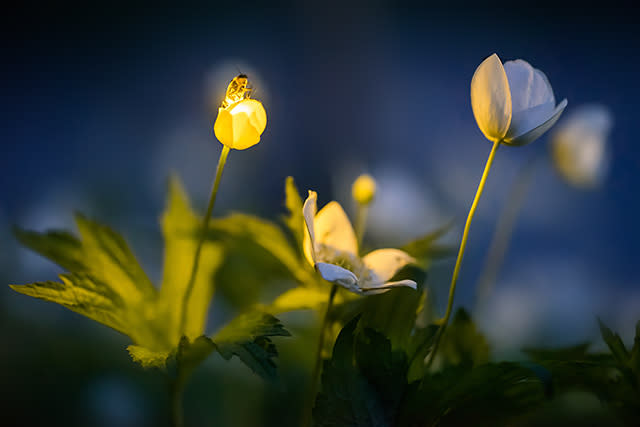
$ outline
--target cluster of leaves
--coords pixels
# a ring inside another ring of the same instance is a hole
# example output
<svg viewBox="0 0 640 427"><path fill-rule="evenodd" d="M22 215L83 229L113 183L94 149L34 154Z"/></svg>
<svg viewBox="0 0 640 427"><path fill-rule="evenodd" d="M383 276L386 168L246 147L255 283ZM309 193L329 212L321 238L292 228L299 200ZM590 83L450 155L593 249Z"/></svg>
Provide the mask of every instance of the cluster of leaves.
<svg viewBox="0 0 640 427"><path fill-rule="evenodd" d="M470 425L485 426L508 425L538 425L529 419L556 398L572 391L588 392L600 399L610 414L604 425L617 422L635 426L640 417L639 363L640 351L640 321L632 350L628 351L619 336L601 324L602 335L611 350L611 354L589 354L587 345L555 350L526 350L532 361L489 363L489 347L483 335L478 332L469 315L463 310L458 311L443 337L438 355L430 368L423 363L429 351L437 328L433 325L423 329L415 328L410 321L411 306L402 311L397 309L394 317L381 322L370 309L395 306L403 296L396 290L381 296L356 317L343 328L336 341L331 359L325 362L322 380L322 390L315 401L314 416L315 426L449 426Z"/></svg>
<svg viewBox="0 0 640 427"><path fill-rule="evenodd" d="M225 247L219 242L207 241L203 247L200 266L186 308L184 328L181 332L184 295L193 262L202 220L192 211L187 196L176 178L170 181L168 203L161 222L165 246L163 279L159 290L153 285L123 238L112 229L80 215L75 216L80 237L64 231L52 231L41 233L19 230L14 231L20 242L64 268L68 272L60 275L61 282L51 281L11 286L14 290L30 296L54 302L127 335L134 343L127 348L133 360L145 367L176 368L183 374L191 370L215 350L226 359L237 356L256 373L271 380L275 375L274 358L277 353L270 337L289 335L276 318L265 312L249 312L238 316L211 338L205 335L206 318L215 287L214 278L224 259ZM217 223L217 227L234 227L234 218Z"/></svg>
<svg viewBox="0 0 640 427"><path fill-rule="evenodd" d="M419 426L498 425L526 411L544 399L544 388L542 382L532 370L515 363L485 363L482 355L476 360L477 352L464 350L451 359L442 351L447 363L435 373L425 369L417 379L411 380L411 361L415 356L411 350L417 346L410 341L421 341L421 345L430 343L435 331L431 328L410 338L407 347L394 347L393 342L382 333L367 326L366 318L362 316L354 319L342 330L336 342L331 360L325 363L322 381L323 391L318 395L314 412L315 426ZM465 331L459 336L449 338L456 341L469 333L468 315L462 314L452 323L458 331ZM465 363L455 364L460 356L464 358ZM474 341L482 342L483 338L478 335Z"/></svg>

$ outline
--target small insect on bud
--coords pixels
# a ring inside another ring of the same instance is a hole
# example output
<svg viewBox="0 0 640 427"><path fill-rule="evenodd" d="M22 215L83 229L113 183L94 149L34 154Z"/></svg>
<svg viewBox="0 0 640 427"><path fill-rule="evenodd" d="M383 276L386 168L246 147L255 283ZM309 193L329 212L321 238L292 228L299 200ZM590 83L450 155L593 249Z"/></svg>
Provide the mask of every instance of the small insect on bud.
<svg viewBox="0 0 640 427"><path fill-rule="evenodd" d="M362 205L367 205L371 203L375 196L376 190L376 182L370 175L366 174L361 174L354 182L352 188L352 195L354 199L358 203Z"/></svg>
<svg viewBox="0 0 640 427"><path fill-rule="evenodd" d="M246 75L239 75L230 82L223 102L219 110L214 126L214 132L218 140L224 145L232 149L243 150L257 144L266 126L267 119L265 110L260 101L250 98L251 88L247 87L248 81Z"/></svg>

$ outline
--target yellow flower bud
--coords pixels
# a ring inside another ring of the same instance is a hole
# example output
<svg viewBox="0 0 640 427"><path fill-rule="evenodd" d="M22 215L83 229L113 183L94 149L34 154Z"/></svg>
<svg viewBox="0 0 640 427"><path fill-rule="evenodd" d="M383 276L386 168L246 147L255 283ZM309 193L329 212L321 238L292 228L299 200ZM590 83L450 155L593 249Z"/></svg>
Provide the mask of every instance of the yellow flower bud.
<svg viewBox="0 0 640 427"><path fill-rule="evenodd" d="M372 201L375 196L376 190L376 182L370 175L366 174L362 174L357 178L353 184L352 189L352 196L359 204L364 205L368 205Z"/></svg>
<svg viewBox="0 0 640 427"><path fill-rule="evenodd" d="M243 150L255 145L260 141L260 137L266 126L267 119L265 110L260 101L253 99L247 98L235 103L226 108L219 108L218 115L214 125L214 132L218 140L224 145L232 149Z"/></svg>

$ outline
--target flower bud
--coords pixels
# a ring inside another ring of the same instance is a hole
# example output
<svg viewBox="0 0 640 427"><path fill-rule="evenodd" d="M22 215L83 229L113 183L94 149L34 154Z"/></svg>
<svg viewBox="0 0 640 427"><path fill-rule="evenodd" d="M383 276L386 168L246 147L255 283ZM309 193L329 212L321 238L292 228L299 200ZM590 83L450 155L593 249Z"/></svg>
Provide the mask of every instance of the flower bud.
<svg viewBox="0 0 640 427"><path fill-rule="evenodd" d="M357 178L353 184L352 189L352 195L354 199L358 203L362 205L368 205L372 201L375 196L376 190L376 182L370 175L366 174L362 174Z"/></svg>
<svg viewBox="0 0 640 427"><path fill-rule="evenodd" d="M260 141L260 137L266 126L267 119L265 110L260 101L253 99L247 98L235 103L226 108L219 108L218 114L214 126L214 132L218 140L224 145L232 149L243 150L255 145Z"/></svg>

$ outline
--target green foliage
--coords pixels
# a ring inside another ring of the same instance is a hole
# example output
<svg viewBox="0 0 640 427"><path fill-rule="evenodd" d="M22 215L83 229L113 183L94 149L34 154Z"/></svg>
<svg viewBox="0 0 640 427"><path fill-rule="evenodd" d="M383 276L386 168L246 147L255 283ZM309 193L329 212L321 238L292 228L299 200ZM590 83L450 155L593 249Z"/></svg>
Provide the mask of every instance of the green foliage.
<svg viewBox="0 0 640 427"><path fill-rule="evenodd" d="M542 382L533 371L519 364L508 363L450 366L438 372L425 374L419 381L408 381L409 362L406 351L393 348L391 341L379 332L362 325L364 318L356 317L345 326L336 340L332 358L325 363L322 379L322 392L318 394L313 414L316 426L437 426L480 425L489 426L504 425L509 421L542 403L544 399L544 388Z"/></svg>
<svg viewBox="0 0 640 427"><path fill-rule="evenodd" d="M544 402L544 388L542 382L530 369L515 363L492 363L471 368L462 366L446 368L438 373L425 376L421 382L413 384L407 398L397 425L408 426L461 426L465 425L486 426L513 425L513 420Z"/></svg>
<svg viewBox="0 0 640 427"><path fill-rule="evenodd" d="M489 346L483 334L478 331L470 316L464 309L460 308L456 313L453 318L450 325L446 329L441 342L441 348L437 354L436 361L446 366L461 366L470 367L485 364L489 361Z"/></svg>
<svg viewBox="0 0 640 427"><path fill-rule="evenodd" d="M220 354L228 360L235 355L257 374L268 380L276 380L276 367L273 359L277 354L277 350L269 337L280 336L290 336L289 332L285 330L279 320L269 314L252 312L237 317L217 333L213 339Z"/></svg>
<svg viewBox="0 0 640 427"><path fill-rule="evenodd" d="M448 257L455 254L455 248L441 245L437 241L451 230L454 221L450 221L437 229L404 245L401 249L408 253L415 258L422 262L424 268L433 260Z"/></svg>
<svg viewBox="0 0 640 427"><path fill-rule="evenodd" d="M284 218L285 223L294 237L301 254L305 229L303 214L302 215L303 202L292 176L286 177L285 188L285 204L288 213Z"/></svg>
<svg viewBox="0 0 640 427"><path fill-rule="evenodd" d="M534 362L545 369L548 374L542 376L547 382L548 393L554 395L574 391L586 391L598 397L617 417L628 425L635 425L640 417L640 406L639 371L636 364L638 345L640 338L640 328L636 328L636 336L630 353L619 336L600 321L599 322L602 337L609 349L610 353L599 354L589 353L587 344L582 344L562 349L529 349L525 351Z"/></svg>
<svg viewBox="0 0 640 427"><path fill-rule="evenodd" d="M203 246L200 265L187 306L184 336L180 330L184 296L200 235L201 219L192 211L187 197L178 180L174 178L170 180L167 206L161 222L165 245L164 268L162 284L158 292L151 282L122 237L111 229L81 215L76 216L79 237L63 231L35 232L16 230L16 236L21 243L48 258L68 271L60 276L61 282L48 281L22 285L10 285L14 290L27 295L57 303L120 332L130 337L134 343L127 348L133 360L144 367L165 368L172 365L182 375L187 375L216 348L226 360L235 354L253 370L265 378L275 377L275 347L268 337L289 335L276 318L262 313L246 314L235 319L217 335L215 343L205 335L206 317L214 291L213 277L221 266L225 250L223 241L208 241ZM280 259L295 261L295 255L277 227L253 218L244 216L233 216L214 223L214 231L238 236L240 230L279 255Z"/></svg>
<svg viewBox="0 0 640 427"><path fill-rule="evenodd" d="M322 376L322 392L318 394L313 414L316 426L392 426L406 386L405 376L407 368L407 361L402 352L392 352L390 342L381 334L371 329L363 329L360 334L355 333L359 318L355 318L344 327L337 339L331 360L325 363Z"/></svg>

